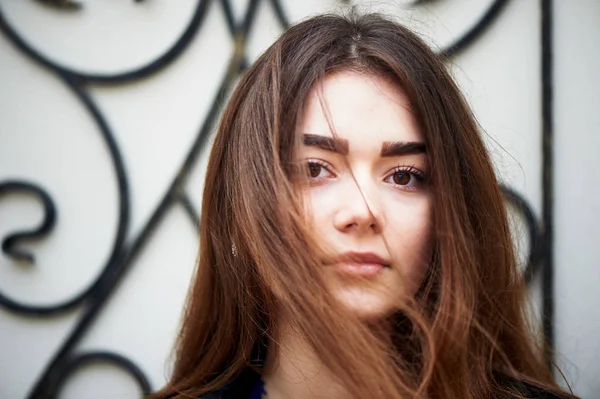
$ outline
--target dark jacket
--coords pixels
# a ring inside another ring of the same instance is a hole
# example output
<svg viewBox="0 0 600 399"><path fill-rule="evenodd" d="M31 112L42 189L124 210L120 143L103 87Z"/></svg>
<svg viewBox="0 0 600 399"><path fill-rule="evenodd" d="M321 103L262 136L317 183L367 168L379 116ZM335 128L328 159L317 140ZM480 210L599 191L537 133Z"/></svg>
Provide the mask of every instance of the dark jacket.
<svg viewBox="0 0 600 399"><path fill-rule="evenodd" d="M249 368L241 373L233 382L223 388L205 395L199 399L248 399L252 390L260 380L260 375L256 372ZM507 383L513 386L518 386L523 395L531 399L565 399L552 393L540 389L527 384L520 383L514 382Z"/></svg>
<svg viewBox="0 0 600 399"><path fill-rule="evenodd" d="M202 396L200 399L248 399L254 387L260 380L260 375L252 369L247 368L231 383L224 387L218 390Z"/></svg>

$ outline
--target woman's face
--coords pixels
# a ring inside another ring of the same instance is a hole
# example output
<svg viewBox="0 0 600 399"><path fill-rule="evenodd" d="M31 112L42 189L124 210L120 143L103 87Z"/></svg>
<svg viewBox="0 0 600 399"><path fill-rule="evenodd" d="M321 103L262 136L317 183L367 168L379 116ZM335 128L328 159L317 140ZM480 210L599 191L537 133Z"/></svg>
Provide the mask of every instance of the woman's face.
<svg viewBox="0 0 600 399"><path fill-rule="evenodd" d="M336 298L363 319L378 319L393 312L397 303L415 294L424 277L431 258L431 195L427 183L429 165L423 137L412 113L408 100L399 87L385 78L351 72L341 72L327 77L324 81L321 102L316 88L310 93L298 132L304 136L299 159L306 164L309 182L305 189L311 227L319 241L334 257L324 265L327 280ZM321 104L326 107L335 132L335 139Z"/></svg>

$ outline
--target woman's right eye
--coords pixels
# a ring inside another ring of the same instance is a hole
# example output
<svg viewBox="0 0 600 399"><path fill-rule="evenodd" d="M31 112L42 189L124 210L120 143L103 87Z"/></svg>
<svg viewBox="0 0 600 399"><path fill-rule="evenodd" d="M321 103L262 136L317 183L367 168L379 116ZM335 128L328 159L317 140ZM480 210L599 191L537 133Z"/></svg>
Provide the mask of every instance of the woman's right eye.
<svg viewBox="0 0 600 399"><path fill-rule="evenodd" d="M307 171L308 175L311 180L320 180L326 178L333 177L333 175L326 164L322 162L314 160L308 160L307 163Z"/></svg>

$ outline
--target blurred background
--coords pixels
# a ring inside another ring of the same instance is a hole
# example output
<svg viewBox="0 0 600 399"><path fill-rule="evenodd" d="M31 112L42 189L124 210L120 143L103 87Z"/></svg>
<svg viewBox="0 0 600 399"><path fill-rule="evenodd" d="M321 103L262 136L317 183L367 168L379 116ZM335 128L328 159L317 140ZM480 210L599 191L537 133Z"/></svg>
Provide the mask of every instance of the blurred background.
<svg viewBox="0 0 600 399"><path fill-rule="evenodd" d="M197 253L197 230L206 161L221 108L246 67L290 24L316 13L356 6L361 10L385 12L411 27L443 55L476 115L502 181L525 276L529 282L534 316L555 350L554 357L577 395L587 399L600 398L600 239L600 159L600 0L437 0L419 1L249 0L0 0L0 319L0 398L135 398L164 384L171 370L170 353Z"/></svg>

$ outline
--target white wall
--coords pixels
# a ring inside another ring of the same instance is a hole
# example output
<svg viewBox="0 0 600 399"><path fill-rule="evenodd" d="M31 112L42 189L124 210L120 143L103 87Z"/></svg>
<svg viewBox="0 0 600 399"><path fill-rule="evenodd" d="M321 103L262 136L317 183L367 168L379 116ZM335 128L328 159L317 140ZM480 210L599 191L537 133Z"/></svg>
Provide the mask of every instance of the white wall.
<svg viewBox="0 0 600 399"><path fill-rule="evenodd" d="M19 265L0 253L0 292L25 304L49 305L71 298L89 285L99 273L112 249L118 218L118 192L109 154L93 120L69 90L53 75L24 56L0 34L0 180L11 178L31 180L47 190L58 207L58 223L49 238L24 245L36 255L37 263L32 266ZM586 398L600 398L600 340L600 291L594 288L600 283L600 248L595 227L600 223L600 162L595 154L600 147L599 76L600 1L594 0L555 0L555 202L556 334L558 358L576 394ZM90 86L88 90L114 132L130 181L132 212L128 240L136 238L176 173L209 108L233 48L219 2L213 2L196 39L174 63L158 74L134 83L111 86ZM539 0L513 0L488 32L450 65L484 129L502 180L522 193L537 214L541 215L541 113ZM192 0L162 1L85 2L83 11L70 13L47 8L34 1L0 0L0 10L26 41L50 59L80 71L110 73L138 67L163 53L183 31L197 2ZM173 208L159 227L76 351L109 350L125 355L143 369L156 388L164 383L169 371L168 355L195 260L197 239L192 226L181 207ZM76 324L82 308L54 318L19 317L0 308L0 398L24 398L55 351ZM443 46L473 25L493 0L438 1L413 12L380 0L368 9L382 8L395 13L434 44ZM92 366L75 373L60 395L65 398L130 398L140 394L129 376L110 366ZM30 197L13 195L0 198L0 237L37 224L42 214L38 202ZM281 32L268 2L262 2L246 51L252 60ZM300 2L284 1L292 20L332 7L333 0ZM185 188L199 210L206 156L202 156ZM248 1L233 1L239 19Z"/></svg>
<svg viewBox="0 0 600 399"><path fill-rule="evenodd" d="M555 37L556 47L555 72L556 76L555 105L556 112L555 169L555 207L556 317L556 347L563 365L576 391L586 398L600 398L600 282L600 251L598 227L600 223L600 159L596 150L600 148L600 76L600 2L594 0L570 2L557 0Z"/></svg>

